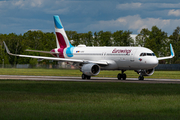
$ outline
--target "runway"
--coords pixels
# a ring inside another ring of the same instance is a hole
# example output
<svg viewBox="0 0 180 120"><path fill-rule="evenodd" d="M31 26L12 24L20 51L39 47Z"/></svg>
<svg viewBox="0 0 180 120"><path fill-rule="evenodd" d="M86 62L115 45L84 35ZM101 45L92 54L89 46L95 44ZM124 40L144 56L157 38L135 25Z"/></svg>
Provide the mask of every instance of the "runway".
<svg viewBox="0 0 180 120"><path fill-rule="evenodd" d="M86 80L81 79L81 77L74 77L52 76L33 76L17 75L0 75L0 80L24 80L41 81L65 81L82 82L114 82L131 83L169 83L180 84L180 79L157 79L145 78L145 80L141 81L138 80L138 78L127 78L127 80L117 80L117 78L109 78L105 77L107 78L99 77L93 77L89 80L85 79Z"/></svg>

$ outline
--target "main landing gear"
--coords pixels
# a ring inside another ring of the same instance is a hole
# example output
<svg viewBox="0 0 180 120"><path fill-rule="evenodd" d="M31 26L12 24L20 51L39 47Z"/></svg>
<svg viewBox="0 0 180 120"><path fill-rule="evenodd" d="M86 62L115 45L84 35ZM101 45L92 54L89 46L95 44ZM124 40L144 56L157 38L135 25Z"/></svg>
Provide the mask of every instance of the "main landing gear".
<svg viewBox="0 0 180 120"><path fill-rule="evenodd" d="M126 80L126 74L124 74L125 71L123 69L121 75L120 72L117 76L118 80L122 80L120 79L125 80Z"/></svg>
<svg viewBox="0 0 180 120"><path fill-rule="evenodd" d="M88 76L84 74L82 74L82 79L91 79L91 76Z"/></svg>

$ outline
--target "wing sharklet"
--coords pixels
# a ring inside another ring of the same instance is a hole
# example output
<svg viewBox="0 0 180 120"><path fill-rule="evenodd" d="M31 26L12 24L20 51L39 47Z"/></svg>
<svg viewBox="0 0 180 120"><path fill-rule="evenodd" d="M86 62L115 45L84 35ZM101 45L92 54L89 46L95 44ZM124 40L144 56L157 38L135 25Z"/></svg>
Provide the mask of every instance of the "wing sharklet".
<svg viewBox="0 0 180 120"><path fill-rule="evenodd" d="M168 57L160 57L156 59L161 60L169 59L173 58L175 55L172 45L171 43L170 45L170 49L171 55Z"/></svg>

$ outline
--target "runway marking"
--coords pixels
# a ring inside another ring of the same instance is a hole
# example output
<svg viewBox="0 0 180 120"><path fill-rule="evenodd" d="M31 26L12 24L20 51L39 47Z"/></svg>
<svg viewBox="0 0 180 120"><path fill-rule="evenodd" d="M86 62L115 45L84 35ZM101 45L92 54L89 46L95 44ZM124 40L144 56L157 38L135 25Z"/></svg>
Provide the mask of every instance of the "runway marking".
<svg viewBox="0 0 180 120"><path fill-rule="evenodd" d="M141 79L141 81L136 78L127 78L127 80L117 80L117 78L109 78L105 77L107 78L101 77L91 77L93 78L89 80L85 79L86 80L81 79L81 77L74 77L58 76L33 76L17 75L0 75L0 79L7 80L5 79L12 80L26 80L43 81L66 81L83 82L116 82L133 83L171 83L180 84L180 79L156 79L146 78L146 79L142 81Z"/></svg>

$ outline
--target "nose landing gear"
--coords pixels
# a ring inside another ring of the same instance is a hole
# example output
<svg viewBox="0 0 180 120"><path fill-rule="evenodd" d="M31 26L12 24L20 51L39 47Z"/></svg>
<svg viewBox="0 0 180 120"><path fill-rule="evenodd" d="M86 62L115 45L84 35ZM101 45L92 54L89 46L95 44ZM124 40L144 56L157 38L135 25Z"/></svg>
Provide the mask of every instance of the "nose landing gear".
<svg viewBox="0 0 180 120"><path fill-rule="evenodd" d="M144 78L141 74L138 78L138 80L144 80Z"/></svg>
<svg viewBox="0 0 180 120"><path fill-rule="evenodd" d="M141 75L140 76L139 75L138 80L144 80L144 76L142 74L143 71L142 70L140 71L134 71L138 73L137 74Z"/></svg>

